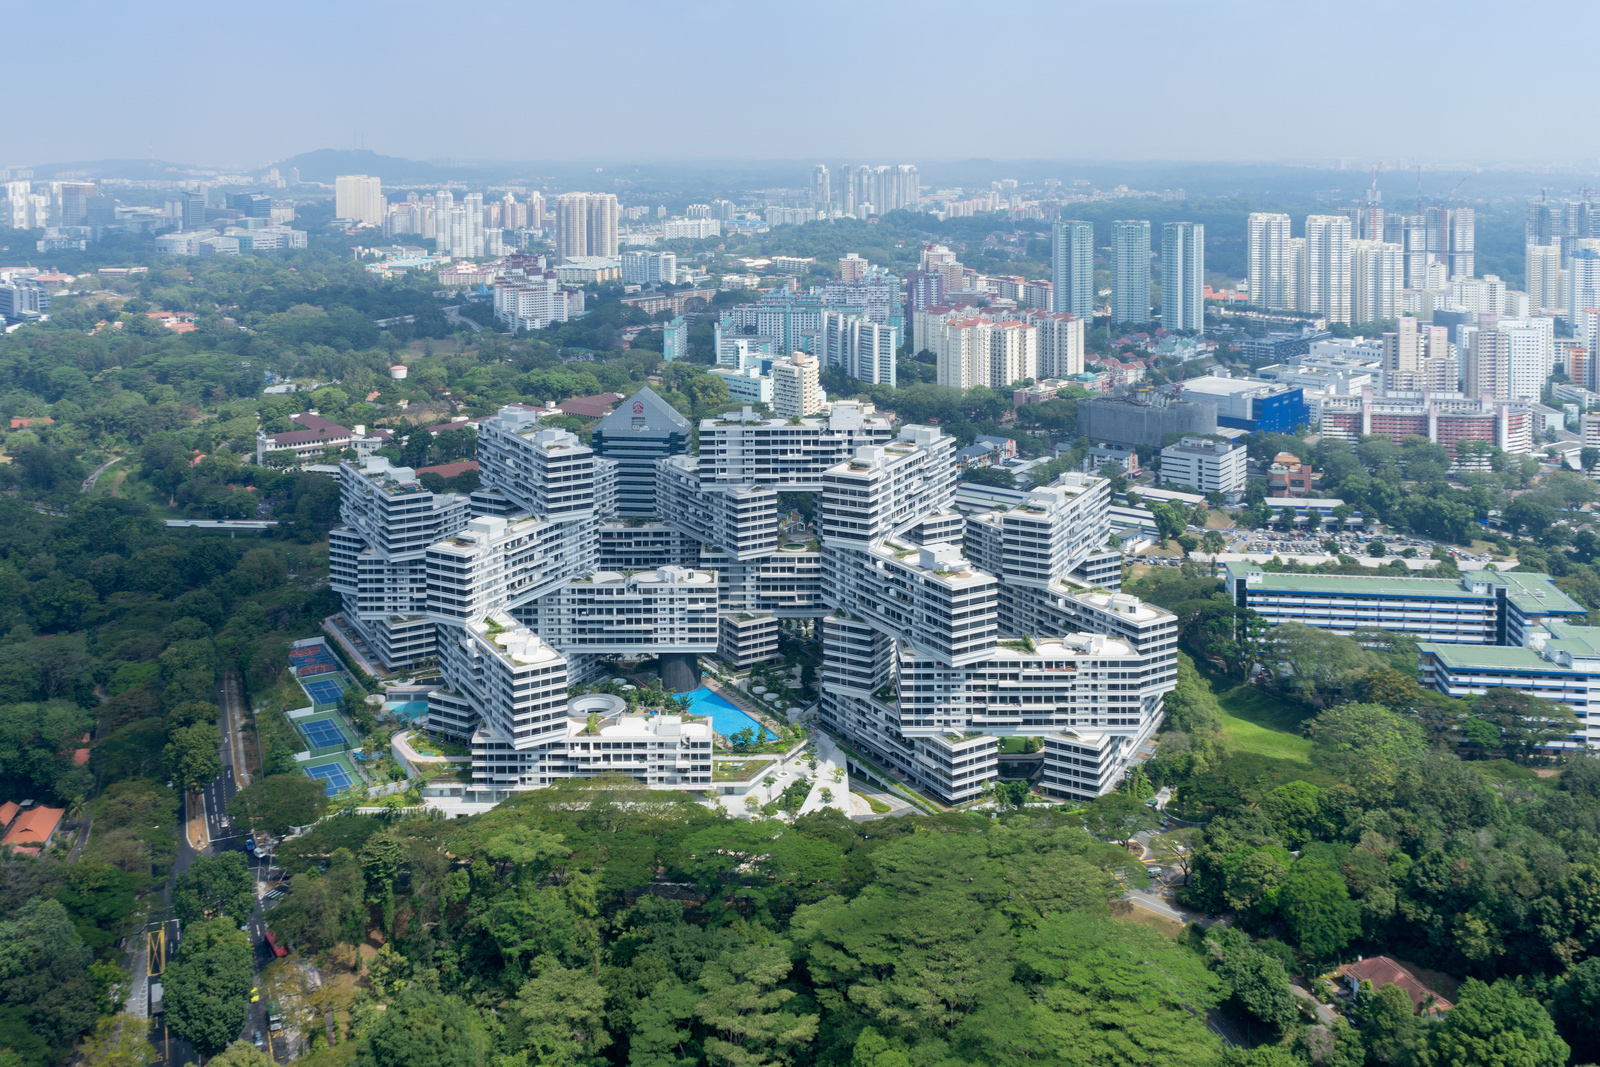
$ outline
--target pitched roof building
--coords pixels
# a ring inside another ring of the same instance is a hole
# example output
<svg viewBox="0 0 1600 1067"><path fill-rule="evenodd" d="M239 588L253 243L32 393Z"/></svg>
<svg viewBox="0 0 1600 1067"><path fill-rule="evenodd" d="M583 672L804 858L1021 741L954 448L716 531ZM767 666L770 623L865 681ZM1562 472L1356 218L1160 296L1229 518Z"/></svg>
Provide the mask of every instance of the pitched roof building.
<svg viewBox="0 0 1600 1067"><path fill-rule="evenodd" d="M687 453L691 428L689 421L649 387L645 387L602 419L592 432L591 448L598 455L619 463L617 486L617 512L622 517L648 517L656 514L655 489L655 460Z"/></svg>

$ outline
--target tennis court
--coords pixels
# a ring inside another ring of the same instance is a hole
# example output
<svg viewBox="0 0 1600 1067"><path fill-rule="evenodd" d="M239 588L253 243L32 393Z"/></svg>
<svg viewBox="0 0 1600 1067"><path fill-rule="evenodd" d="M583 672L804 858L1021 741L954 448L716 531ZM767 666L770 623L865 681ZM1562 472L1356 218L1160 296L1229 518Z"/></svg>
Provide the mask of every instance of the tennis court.
<svg viewBox="0 0 1600 1067"><path fill-rule="evenodd" d="M313 778L324 782L326 795L330 797L345 789L350 788L353 783L350 776L343 766L337 763L332 763L321 766L307 768L306 773Z"/></svg>
<svg viewBox="0 0 1600 1067"><path fill-rule="evenodd" d="M320 679L313 681L302 681L302 686L315 704L339 704L342 699L343 689L337 681L329 679Z"/></svg>
<svg viewBox="0 0 1600 1067"><path fill-rule="evenodd" d="M348 745L348 739L337 723L329 720L300 723L300 728L313 748L322 748Z"/></svg>
<svg viewBox="0 0 1600 1067"><path fill-rule="evenodd" d="M340 669L337 665L329 663L315 663L297 667L297 674L302 678L313 675L335 672Z"/></svg>

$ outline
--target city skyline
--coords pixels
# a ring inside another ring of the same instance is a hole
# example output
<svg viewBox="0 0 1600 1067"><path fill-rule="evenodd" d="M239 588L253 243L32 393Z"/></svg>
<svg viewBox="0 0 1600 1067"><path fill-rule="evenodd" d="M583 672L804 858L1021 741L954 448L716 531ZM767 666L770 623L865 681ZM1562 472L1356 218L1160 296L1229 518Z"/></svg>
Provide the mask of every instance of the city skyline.
<svg viewBox="0 0 1600 1067"><path fill-rule="evenodd" d="M194 93L196 83L227 85L238 79L235 46L261 30L253 12L223 9L190 19L188 4L166 2L107 41L70 41L57 32L57 10L8 4L8 28L29 46L12 56L12 76L21 83L50 84L54 106L65 112L103 107L108 98L131 110L183 101L187 122L42 124L9 132L7 151L25 161L158 157L249 166L321 145L358 146L425 157L595 159L702 159L847 156L942 160L995 152L991 105L982 93L959 96L938 111L909 110L894 121L844 100L788 110L781 137L729 142L726 127L774 120L760 94L720 96L719 124L635 126L621 139L605 118L634 111L671 56L691 53L709 27L746 28L766 40L765 65L803 69L819 80L841 78L877 60L879 43L893 39L909 54L931 54L947 41L952 19L970 12L951 3L856 6L825 2L818 15L848 17L852 30L819 49L802 35L763 32L768 16L716 1L664 10L638 3L617 4L617 30L651 43L662 62L630 64L595 82L566 122L519 143L506 137L497 108L474 109L422 82L390 84L381 106L328 108L327 100L376 100L370 89L413 44L417 20L427 18L431 49L464 54L485 49L487 27L526 24L547 41L578 40L592 31L582 9L553 5L482 4L469 17L436 21L418 4L317 6L289 1L273 12L281 24L316 26L275 62L271 91ZM1393 40L1426 39L1464 69L1492 69L1508 55L1538 51L1545 22L1500 19L1477 5L1451 8L1446 20L1437 5L1265 5L1252 0L1192 9L1149 1L1106 10L1083 4L1021 4L1006 19L1027 34L1028 48L1074 55L1074 72L1100 112L1093 126L1032 130L1022 153L1031 158L1224 161L1376 159L1595 162L1579 126L1523 109L1515 93L1489 78L1454 85L1454 105L1423 124L1399 122L1385 129L1365 120L1395 99L1421 99L1436 88L1426 67L1386 64L1381 50L1343 55L1339 94L1304 73L1304 47L1330 19L1381 26ZM1228 55L1250 55L1253 83L1271 82L1275 92L1253 98L1251 123L1273 137L1231 137L1159 106L1174 92L1226 106L1244 91ZM526 72L514 64L475 64L473 79L485 100L526 92ZM540 80L570 84L593 74L587 50L555 48L540 57ZM1057 75L1044 67L1018 63L1007 70L1020 98L1054 90ZM1587 5L1559 4L1545 14L1581 39L1596 15ZM186 63L149 64L178 19L186 25ZM1475 156L1483 128L1517 128L1516 152ZM1122 42L1135 32L1143 48L1140 79L1126 83ZM106 3L75 5L89 19L123 13ZM241 96L250 100L250 122L238 122ZM1196 53L1221 61L1193 65ZM1493 35L1477 30L1495 16Z"/></svg>

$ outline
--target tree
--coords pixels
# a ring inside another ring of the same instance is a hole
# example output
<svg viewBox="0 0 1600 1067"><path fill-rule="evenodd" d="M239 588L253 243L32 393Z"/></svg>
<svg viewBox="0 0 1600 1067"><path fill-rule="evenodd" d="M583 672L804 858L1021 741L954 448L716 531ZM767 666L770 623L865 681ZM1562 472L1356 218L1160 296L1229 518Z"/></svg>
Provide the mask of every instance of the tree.
<svg viewBox="0 0 1600 1067"><path fill-rule="evenodd" d="M1285 623L1272 628L1267 635L1269 649L1262 657L1270 665L1277 683L1314 706L1324 707L1335 702L1357 679L1383 664L1377 656L1349 638L1324 630L1297 623Z"/></svg>
<svg viewBox="0 0 1600 1067"><path fill-rule="evenodd" d="M1600 448L1585 446L1580 451L1580 464L1583 470L1592 473L1600 463Z"/></svg>
<svg viewBox="0 0 1600 1067"><path fill-rule="evenodd" d="M149 1040L149 1020L128 1013L101 1018L92 1034L85 1038L78 1051L80 1067L152 1067L161 1060L161 1056Z"/></svg>
<svg viewBox="0 0 1600 1067"><path fill-rule="evenodd" d="M1114 791L1100 796L1092 801L1084 818L1086 829L1095 837L1113 839L1125 847L1139 833L1159 826L1159 819L1151 808L1127 793Z"/></svg>
<svg viewBox="0 0 1600 1067"><path fill-rule="evenodd" d="M215 779L221 772L220 746L222 736L213 722L199 722L190 726L174 730L170 734L171 739L163 751L163 759L168 773L181 788L190 791L198 791Z"/></svg>
<svg viewBox="0 0 1600 1067"><path fill-rule="evenodd" d="M1206 937L1214 955L1213 969L1231 991L1233 1000L1245 1011L1263 1023L1282 1028L1298 1018L1297 1000L1291 991L1289 976L1280 960L1252 945L1238 931L1228 931L1220 937Z"/></svg>
<svg viewBox="0 0 1600 1067"><path fill-rule="evenodd" d="M238 1036L247 1016L249 992L253 983L253 965L248 937L228 917L195 923L186 929L181 949L164 976L165 1018L173 1033L191 1042L203 1056L216 1055Z"/></svg>
<svg viewBox="0 0 1600 1067"><path fill-rule="evenodd" d="M1401 1063L1408 1057L1418 1030L1418 1022L1410 996L1402 987L1390 984L1374 990L1369 981L1362 979L1351 1010L1351 1021L1356 1026L1370 1061L1380 1065Z"/></svg>
<svg viewBox="0 0 1600 1067"><path fill-rule="evenodd" d="M327 807L326 790L321 782L301 774L271 775L258 779L234 795L228 802L228 812L231 819L249 826L252 830L282 837L291 827L308 825L316 821Z"/></svg>
<svg viewBox="0 0 1600 1067"><path fill-rule="evenodd" d="M256 905L255 884L242 853L231 851L212 856L201 856L176 878L172 898L179 921L186 925L214 915L227 915L240 922L250 915Z"/></svg>
<svg viewBox="0 0 1600 1067"><path fill-rule="evenodd" d="M363 1067L414 1067L420 1063L441 1067L478 1067L488 1061L489 1039L483 1024L475 1012L457 997L411 987L394 998L359 1041L355 1062Z"/></svg>
<svg viewBox="0 0 1600 1067"><path fill-rule="evenodd" d="M1593 1062L1600 1059L1600 1030L1595 1024L1600 1017L1600 957L1591 956L1572 967L1557 985L1551 1007L1556 1024L1571 1045L1574 1061Z"/></svg>
<svg viewBox="0 0 1600 1067"><path fill-rule="evenodd" d="M210 1060L207 1067L276 1067L275 1060L263 1051L255 1047L250 1041L238 1040Z"/></svg>
<svg viewBox="0 0 1600 1067"><path fill-rule="evenodd" d="M1216 557L1226 549L1226 540L1223 534L1217 530L1207 530L1202 538L1202 548L1211 558L1213 576L1216 572Z"/></svg>
<svg viewBox="0 0 1600 1067"><path fill-rule="evenodd" d="M1387 553L1387 547L1384 542L1374 539L1367 542L1367 556L1374 558L1383 558Z"/></svg>
<svg viewBox="0 0 1600 1067"><path fill-rule="evenodd" d="M1537 1001L1521 995L1513 982L1503 979L1490 985L1470 978L1463 986L1454 1006L1439 1025L1428 1028L1426 1039L1417 1049L1416 1058L1420 1067L1560 1067L1567 1062L1570 1047L1558 1036L1548 1013Z"/></svg>
<svg viewBox="0 0 1600 1067"><path fill-rule="evenodd" d="M1494 726L1505 744L1519 749L1525 758L1536 749L1564 739L1582 730L1577 717L1567 705L1505 687L1494 687L1470 700L1474 716Z"/></svg>
<svg viewBox="0 0 1600 1067"><path fill-rule="evenodd" d="M563 968L555 958L544 956L532 964L538 976L523 984L511 1008L514 1018L512 1030L515 1045L530 1052L533 1062L554 1067L576 1067L605 1063L599 1053L612 1042L605 1026L605 988L587 970Z"/></svg>
<svg viewBox="0 0 1600 1067"><path fill-rule="evenodd" d="M1426 747L1422 732L1415 722L1401 718L1382 705L1350 703L1321 712L1306 728L1313 741L1313 759L1322 766L1335 769L1357 789L1379 796L1390 794L1404 770L1417 762Z"/></svg>
<svg viewBox="0 0 1600 1067"><path fill-rule="evenodd" d="M694 1012L710 1032L705 1041L706 1058L712 1063L738 1067L791 1062L797 1052L816 1037L819 1015L788 1010L788 1005L799 993L783 984L793 967L787 943L752 944L708 964L699 979L703 994Z"/></svg>
<svg viewBox="0 0 1600 1067"><path fill-rule="evenodd" d="M1194 851L1200 840L1201 830L1194 828L1179 828L1150 838L1151 857L1159 862L1178 867L1186 883L1193 872Z"/></svg>
<svg viewBox="0 0 1600 1067"><path fill-rule="evenodd" d="M1514 534L1520 530L1526 531L1529 535L1537 540L1556 519L1554 508L1525 496L1515 499L1502 510L1502 517Z"/></svg>
<svg viewBox="0 0 1600 1067"><path fill-rule="evenodd" d="M1361 934L1360 910L1350 898L1347 885L1336 867L1313 859L1303 858L1293 865L1278 894L1279 908L1301 950L1314 960L1329 963L1336 962L1340 951Z"/></svg>

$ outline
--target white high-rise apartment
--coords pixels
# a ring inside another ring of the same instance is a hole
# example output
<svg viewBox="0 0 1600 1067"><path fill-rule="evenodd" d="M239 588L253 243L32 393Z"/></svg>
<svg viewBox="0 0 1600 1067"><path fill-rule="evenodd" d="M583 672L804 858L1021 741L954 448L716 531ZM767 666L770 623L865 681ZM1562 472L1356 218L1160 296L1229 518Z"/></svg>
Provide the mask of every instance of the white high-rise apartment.
<svg viewBox="0 0 1600 1067"><path fill-rule="evenodd" d="M1566 266L1567 273L1563 304L1569 322L1574 321L1579 312L1586 309L1600 308L1600 252L1593 248L1579 247L1572 254Z"/></svg>
<svg viewBox="0 0 1600 1067"><path fill-rule="evenodd" d="M1251 304L1269 310L1290 310L1294 308L1294 288L1289 258L1290 218L1287 214L1256 212L1248 215L1247 272Z"/></svg>
<svg viewBox="0 0 1600 1067"><path fill-rule="evenodd" d="M831 203L832 199L830 185L830 176L828 167L823 164L818 164L812 168L810 183L811 204L819 208L826 209Z"/></svg>
<svg viewBox="0 0 1600 1067"><path fill-rule="evenodd" d="M1301 310L1324 315L1330 322L1351 323L1351 221L1347 216L1311 215L1306 218L1305 288L1301 295Z"/></svg>
<svg viewBox="0 0 1600 1067"><path fill-rule="evenodd" d="M1003 391L1022 378L1038 378L1038 330L1032 324L1022 321L998 321L976 317L937 322L929 332L929 346L935 355L938 384L961 388L983 385Z"/></svg>
<svg viewBox="0 0 1600 1067"><path fill-rule="evenodd" d="M796 351L788 359L774 361L771 371L773 386L772 412L783 418L799 418L815 414L822 409L823 395L819 380L820 367L815 356Z"/></svg>
<svg viewBox="0 0 1600 1067"><path fill-rule="evenodd" d="M1069 313L1081 319L1092 319L1095 307L1093 225L1087 221L1061 220L1054 223L1052 235L1052 311L1059 313Z"/></svg>
<svg viewBox="0 0 1600 1067"><path fill-rule="evenodd" d="M1286 256L1288 280L1288 294L1291 310L1302 310L1303 295L1306 289L1306 238L1289 238L1286 244Z"/></svg>
<svg viewBox="0 0 1600 1067"><path fill-rule="evenodd" d="M447 189L439 189L434 196L434 219L436 230L436 253L440 255L451 254L452 214L455 207L453 193Z"/></svg>
<svg viewBox="0 0 1600 1067"><path fill-rule="evenodd" d="M1204 305L1203 294L1205 265L1203 224L1187 222L1171 222L1163 225L1162 325L1168 329L1202 331L1204 327Z"/></svg>
<svg viewBox="0 0 1600 1067"><path fill-rule="evenodd" d="M1561 286L1562 257L1560 244L1544 245L1528 244L1525 251L1525 286L1533 312L1560 313L1563 308Z"/></svg>
<svg viewBox="0 0 1600 1067"><path fill-rule="evenodd" d="M615 257L618 252L618 203L614 194L568 193L556 197L556 251L562 259L587 256Z"/></svg>
<svg viewBox="0 0 1600 1067"><path fill-rule="evenodd" d="M821 356L826 364L843 370L849 376L866 383L894 386L896 382L895 356L898 345L897 329L885 323L874 322L866 315L826 311L822 315Z"/></svg>
<svg viewBox="0 0 1600 1067"><path fill-rule="evenodd" d="M361 225L382 226L387 207L381 192L381 182L379 178L365 175L344 175L336 177L335 188L336 198L335 211L337 217L356 220Z"/></svg>
<svg viewBox="0 0 1600 1067"><path fill-rule="evenodd" d="M1404 259L1401 245L1379 241L1357 240L1350 243L1353 268L1353 318L1355 323L1363 324L1398 316L1404 277Z"/></svg>
<svg viewBox="0 0 1600 1067"><path fill-rule="evenodd" d="M1021 313L1020 318L1037 329L1038 378L1068 378L1084 372L1084 319L1065 312L1050 313L1029 309Z"/></svg>
<svg viewBox="0 0 1600 1067"><path fill-rule="evenodd" d="M419 483L413 469L392 466L386 458L370 457L360 466L345 460L339 468L341 522L329 535L330 586L342 597L345 620L361 634L384 667L409 666L435 655L435 626L426 616L427 588L424 554L428 546L459 531L469 519L467 496L432 493Z"/></svg>
<svg viewBox="0 0 1600 1067"><path fill-rule="evenodd" d="M1151 223L1147 220L1117 220L1112 223L1112 295L1111 324L1133 323L1142 324L1150 321L1151 294L1150 275Z"/></svg>
<svg viewBox="0 0 1600 1067"><path fill-rule="evenodd" d="M676 280L676 255L671 252L638 251L631 250L621 253L621 272L624 283L642 285L673 284Z"/></svg>
<svg viewBox="0 0 1600 1067"><path fill-rule="evenodd" d="M826 416L802 419L792 426L787 418L768 418L749 411L731 413L719 419L703 419L700 424L700 470L703 481L722 485L737 484L769 485L787 492L814 492L821 489L824 472L853 455L863 446L887 444L893 434L888 420L855 402L837 401Z"/></svg>
<svg viewBox="0 0 1600 1067"><path fill-rule="evenodd" d="M1524 319L1499 319L1495 328L1507 338L1507 390L1509 399L1539 401L1555 364L1554 318L1542 316Z"/></svg>
<svg viewBox="0 0 1600 1067"><path fill-rule="evenodd" d="M1463 367L1463 391L1470 400L1485 397L1494 400L1510 400L1510 337L1496 329L1492 323L1479 325L1470 335Z"/></svg>

